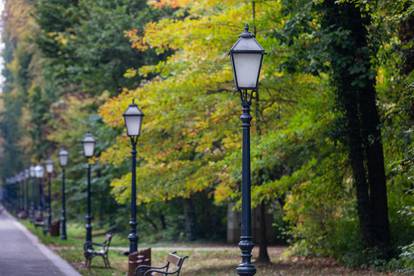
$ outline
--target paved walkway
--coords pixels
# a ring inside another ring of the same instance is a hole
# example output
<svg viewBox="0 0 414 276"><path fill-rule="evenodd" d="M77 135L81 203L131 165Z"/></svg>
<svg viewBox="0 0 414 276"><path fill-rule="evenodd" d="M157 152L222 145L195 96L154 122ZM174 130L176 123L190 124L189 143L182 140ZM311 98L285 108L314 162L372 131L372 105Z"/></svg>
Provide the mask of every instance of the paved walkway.
<svg viewBox="0 0 414 276"><path fill-rule="evenodd" d="M33 235L23 226L5 211L1 211L4 208L0 207L0 276L79 276L80 274L73 269L68 263L58 256L45 246L39 243L38 239Z"/></svg>

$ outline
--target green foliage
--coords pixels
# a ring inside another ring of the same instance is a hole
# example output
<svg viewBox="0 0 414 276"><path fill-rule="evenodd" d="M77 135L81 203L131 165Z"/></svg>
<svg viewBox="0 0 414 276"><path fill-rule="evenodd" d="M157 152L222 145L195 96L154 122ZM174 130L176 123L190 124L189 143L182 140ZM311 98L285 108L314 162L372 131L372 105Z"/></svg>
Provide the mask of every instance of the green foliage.
<svg viewBox="0 0 414 276"><path fill-rule="evenodd" d="M3 57L6 63L0 121L2 153L0 172L3 179L35 162L39 162L51 155L56 159L56 151L63 145L70 151L70 162L67 168L69 219L81 221L85 210L85 162L79 141L86 131L91 130L97 139L97 157L94 161L93 210L99 226L125 232L128 228L130 189L130 147L121 115L134 98L145 113L143 132L138 144L138 194L140 230L146 240L152 241L188 238L186 225L195 225L192 230L199 239L224 240L226 203L240 203L241 161L239 115L241 111L238 95L233 92L232 73L227 53L246 22L256 25L258 40L266 50L258 102L252 109L253 119L251 151L252 161L252 202L254 207L263 202L280 206L277 210L278 225L285 225L294 252L298 254L332 256L350 265L384 265L375 251L366 251L361 244L352 172L343 109L338 103L347 98L338 94L339 83L351 87L348 95L361 87L366 79L375 80L384 149L393 248L396 256L402 251L402 256L389 263L390 267L412 266L413 216L402 211L413 207L412 180L414 176L413 139L413 91L414 75L409 68L413 46L408 29L403 27L414 16L411 1L332 1L332 5L353 3L366 15L369 43L360 53L361 60L345 58L337 49L354 49L349 32L340 28L335 30L324 20L328 1L256 1L256 20L251 20L251 1L221 0L188 1L184 0L143 1L115 0L96 1L54 0L26 1L8 0L6 8ZM342 74L333 72L334 66L358 79L349 84ZM193 203L194 217L190 219L185 204ZM59 180L54 181L54 191L58 194Z"/></svg>

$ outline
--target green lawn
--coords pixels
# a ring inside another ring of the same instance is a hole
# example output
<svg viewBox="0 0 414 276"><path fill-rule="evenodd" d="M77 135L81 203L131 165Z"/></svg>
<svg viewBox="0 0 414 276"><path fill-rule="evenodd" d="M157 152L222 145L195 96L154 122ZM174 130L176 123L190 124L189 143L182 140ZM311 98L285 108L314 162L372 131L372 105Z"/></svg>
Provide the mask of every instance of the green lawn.
<svg viewBox="0 0 414 276"><path fill-rule="evenodd" d="M90 271L83 266L83 253L84 231L83 225L68 224L68 241L63 241L56 237L45 236L40 228L35 228L29 221L23 221L23 224L33 233L39 237L41 241L69 262L83 275L97 275L101 276L112 275L116 276L125 275L127 271L127 257L122 254L121 248L127 247L128 243L126 237L115 235L113 239L113 248L110 252L111 269L105 269L102 259L98 258L94 259ZM189 258L184 265L183 276L219 276L236 275L234 270L240 260L238 248L234 247L225 248L221 247L216 247L206 244L178 244L164 243L151 245L153 249L152 254L153 265L160 265L164 263L165 258L168 253L174 250L174 247L186 247L187 249L177 252L181 255L187 255ZM363 270L354 270L342 267L332 260L323 258L281 258L284 248L278 247L270 247L269 252L273 264L265 265L256 264L259 273L255 274L260 276L279 275L386 275L371 271ZM94 233L94 241L99 242L105 238L99 230Z"/></svg>

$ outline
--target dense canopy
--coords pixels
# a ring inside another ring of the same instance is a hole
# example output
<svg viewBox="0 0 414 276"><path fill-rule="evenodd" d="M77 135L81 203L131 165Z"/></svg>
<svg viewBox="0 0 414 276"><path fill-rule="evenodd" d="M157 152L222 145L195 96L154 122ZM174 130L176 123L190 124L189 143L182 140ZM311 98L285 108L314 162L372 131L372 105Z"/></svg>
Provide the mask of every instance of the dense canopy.
<svg viewBox="0 0 414 276"><path fill-rule="evenodd" d="M103 1L71 0L9 0L5 3L3 38L4 80L0 111L0 177L4 180L27 167L52 157L56 162L62 145L69 151L68 176L71 203L84 198L82 148L79 142L88 130L96 137L97 156L93 161L96 177L93 184L97 194L94 200L100 222L122 229L126 227L127 207L130 197L130 142L125 130L123 114L133 99L145 115L138 143L138 199L144 231L150 233L152 228L163 229L163 238L168 239L171 232L184 234L185 238L225 240L226 212L228 204L238 210L240 202L241 163L240 98L235 91L229 51L247 22L266 52L260 79L260 87L252 109L252 198L254 207L263 208L273 219L272 235L291 244L294 253L333 256L349 264L374 263L376 259L392 259L401 266L412 266L412 248L413 236L412 211L414 202L412 181L414 174L413 109L414 5L408 0L389 1L269 0L246 1L226 0L165 0L151 1L107 0ZM86 206L73 203L71 215L77 217Z"/></svg>

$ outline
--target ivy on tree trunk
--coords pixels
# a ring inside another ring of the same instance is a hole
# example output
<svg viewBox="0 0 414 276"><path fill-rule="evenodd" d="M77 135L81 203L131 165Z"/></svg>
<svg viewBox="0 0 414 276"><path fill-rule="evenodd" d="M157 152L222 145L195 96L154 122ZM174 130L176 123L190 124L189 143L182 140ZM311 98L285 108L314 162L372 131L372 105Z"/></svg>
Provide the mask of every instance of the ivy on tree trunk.
<svg viewBox="0 0 414 276"><path fill-rule="evenodd" d="M380 127L380 120L376 104L375 73L372 67L367 28L370 23L370 17L368 13L363 13L355 3L338 3L334 1L324 1L319 7L322 14L322 29L329 37L329 52L332 68L332 83L337 91L338 103L343 110L347 140L349 148L349 158L356 187L358 216L360 223L361 235L366 246L379 248L384 256L388 255L390 240L387 199L386 181L384 165L384 158Z"/></svg>

